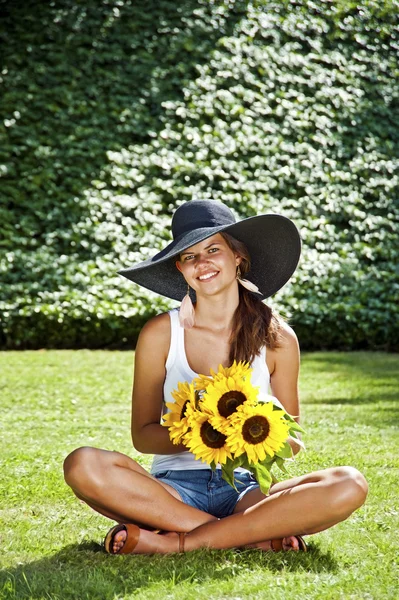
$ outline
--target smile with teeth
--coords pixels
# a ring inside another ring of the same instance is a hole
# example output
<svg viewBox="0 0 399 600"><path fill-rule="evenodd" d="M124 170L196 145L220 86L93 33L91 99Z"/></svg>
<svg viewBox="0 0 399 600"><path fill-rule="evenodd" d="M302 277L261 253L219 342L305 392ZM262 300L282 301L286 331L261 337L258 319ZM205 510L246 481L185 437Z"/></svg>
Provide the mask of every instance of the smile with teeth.
<svg viewBox="0 0 399 600"><path fill-rule="evenodd" d="M216 271L214 272L210 272L199 276L198 279L201 281L206 281L212 278L218 274L218 272Z"/></svg>

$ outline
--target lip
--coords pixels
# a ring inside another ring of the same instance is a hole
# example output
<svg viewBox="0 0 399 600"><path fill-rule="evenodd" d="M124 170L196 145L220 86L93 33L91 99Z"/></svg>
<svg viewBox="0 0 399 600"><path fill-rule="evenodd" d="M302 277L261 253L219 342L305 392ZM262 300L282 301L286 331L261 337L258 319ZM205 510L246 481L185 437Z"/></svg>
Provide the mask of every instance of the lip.
<svg viewBox="0 0 399 600"><path fill-rule="evenodd" d="M201 282L202 283L206 283L213 280L219 273L218 271L210 271L206 273L203 273L197 277L197 280ZM205 277L206 275L206 278L205 279L201 279L201 277Z"/></svg>

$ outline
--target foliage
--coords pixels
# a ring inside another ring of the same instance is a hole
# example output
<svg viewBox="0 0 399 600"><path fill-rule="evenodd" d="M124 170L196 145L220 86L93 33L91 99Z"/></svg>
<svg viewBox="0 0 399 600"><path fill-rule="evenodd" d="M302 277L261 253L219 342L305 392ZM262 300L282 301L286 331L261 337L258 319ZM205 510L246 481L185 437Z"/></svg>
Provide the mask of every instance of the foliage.
<svg viewBox="0 0 399 600"><path fill-rule="evenodd" d="M148 256L166 243L171 212L183 201L198 198L222 199L242 218L263 211L280 212L294 219L300 229L305 249L296 276L272 301L292 322L304 348L399 348L398 189L399 170L398 1L257 0L251 4L241 0L187 0L183 2L116 0L55 0L48 2L0 3L4 12L1 38L3 65L1 74L3 119L0 125L0 269L3 286L0 301L0 345L9 348L108 346L133 343L144 319L171 306L170 302L120 279L116 270Z"/></svg>
<svg viewBox="0 0 399 600"><path fill-rule="evenodd" d="M326 467L349 464L361 470L369 481L370 491L365 506L340 525L307 539L309 554L220 551L200 551L186 555L109 557L99 546L109 527L109 520L95 513L78 501L63 481L62 461L77 446L94 446L124 452L148 467L152 457L138 454L131 447L129 407L133 357L131 352L76 351L0 352L0 385L2 392L2 434L5 441L0 458L2 476L0 482L0 525L2 548L0 556L0 599L5 600L133 600L167 598L171 600L225 600L235 598L250 600L267 596L277 600L291 598L319 600L393 600L397 598L399 572L397 547L394 541L399 525L399 442L397 432L399 355L379 353L317 353L304 355L300 381L306 446L289 468L291 477Z"/></svg>

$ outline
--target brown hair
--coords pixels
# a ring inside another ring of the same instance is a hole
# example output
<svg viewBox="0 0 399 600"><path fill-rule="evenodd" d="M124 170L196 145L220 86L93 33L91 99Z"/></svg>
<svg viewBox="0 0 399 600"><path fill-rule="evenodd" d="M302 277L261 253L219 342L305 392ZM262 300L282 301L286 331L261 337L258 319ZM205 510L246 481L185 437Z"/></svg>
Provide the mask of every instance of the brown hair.
<svg viewBox="0 0 399 600"><path fill-rule="evenodd" d="M235 360L252 363L256 355L260 353L261 348L265 345L270 349L281 347L281 340L282 318L273 313L270 307L265 304L251 292L239 284L239 303L233 317L233 322L230 340L230 364ZM240 269L243 279L249 271L251 265L249 252L244 244L226 233L221 233L230 248L241 257Z"/></svg>

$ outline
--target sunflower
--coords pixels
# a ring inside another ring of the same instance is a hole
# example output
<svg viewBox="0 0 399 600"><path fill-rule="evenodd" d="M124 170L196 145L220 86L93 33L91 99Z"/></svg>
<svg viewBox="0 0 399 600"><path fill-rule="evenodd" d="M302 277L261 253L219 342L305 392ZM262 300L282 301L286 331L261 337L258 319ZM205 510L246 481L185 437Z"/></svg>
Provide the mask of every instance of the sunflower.
<svg viewBox="0 0 399 600"><path fill-rule="evenodd" d="M175 402L167 402L166 405L170 412L163 416L164 421L162 425L169 427L169 435L172 442L177 445L183 441L183 437L189 429L189 416L195 411L197 399L197 395L192 384L178 382L178 390L174 390L172 393Z"/></svg>
<svg viewBox="0 0 399 600"><path fill-rule="evenodd" d="M229 377L224 376L219 378L212 383L208 385L203 395L201 403L201 411L205 412L213 417L212 424L224 433L224 429L229 425L228 418L235 413L238 407L245 404L256 405L258 394L258 389L252 385L249 379L244 379L241 375L241 371L237 370L235 374L231 374Z"/></svg>
<svg viewBox="0 0 399 600"><path fill-rule="evenodd" d="M224 367L221 365L219 365L217 376L231 377L236 376L240 377L244 379L251 374L252 370L248 362L241 361L237 363L235 359L231 367Z"/></svg>
<svg viewBox="0 0 399 600"><path fill-rule="evenodd" d="M229 418L230 424L225 431L227 438L226 442L228 447L236 457L246 453L250 463L255 464L265 459L268 454L272 458L284 445L289 435L289 422L284 419L285 412L281 410L276 410L273 406L273 402L262 404L258 404L254 406L243 404L237 408L237 411Z"/></svg>
<svg viewBox="0 0 399 600"><path fill-rule="evenodd" d="M241 361L237 363L234 359L233 364L229 367L224 367L220 364L216 373L213 369L210 370L211 376L207 376L201 374L192 381L196 390L206 390L209 385L216 381L225 379L231 377L238 377L244 379L249 378L252 371L250 367L249 363Z"/></svg>
<svg viewBox="0 0 399 600"><path fill-rule="evenodd" d="M191 415L190 421L191 429L184 437L184 442L188 449L194 454L196 458L210 465L225 464L228 458L231 458L231 454L226 445L226 436L215 428L213 426L210 421L210 415L199 411Z"/></svg>

